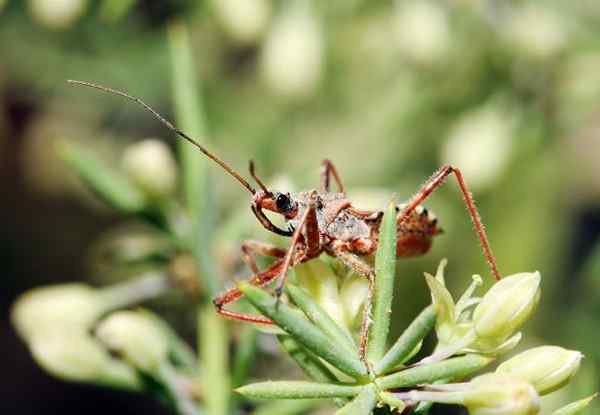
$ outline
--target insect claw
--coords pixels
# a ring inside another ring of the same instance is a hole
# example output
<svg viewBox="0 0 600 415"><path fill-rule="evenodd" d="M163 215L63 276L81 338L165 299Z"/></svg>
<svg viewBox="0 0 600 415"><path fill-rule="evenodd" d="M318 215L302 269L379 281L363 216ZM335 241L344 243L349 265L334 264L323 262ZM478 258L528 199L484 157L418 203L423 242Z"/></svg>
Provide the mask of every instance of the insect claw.
<svg viewBox="0 0 600 415"><path fill-rule="evenodd" d="M275 288L276 304L276 309L278 309L281 299L283 292L283 287L277 287Z"/></svg>

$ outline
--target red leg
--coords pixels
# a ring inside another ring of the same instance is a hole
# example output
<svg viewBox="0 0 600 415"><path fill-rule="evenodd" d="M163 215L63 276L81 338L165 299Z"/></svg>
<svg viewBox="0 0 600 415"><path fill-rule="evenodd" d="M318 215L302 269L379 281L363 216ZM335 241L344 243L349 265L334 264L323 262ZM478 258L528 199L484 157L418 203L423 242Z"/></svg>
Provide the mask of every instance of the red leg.
<svg viewBox="0 0 600 415"><path fill-rule="evenodd" d="M321 192L330 192L330 176L334 176L333 177L340 193L345 193L344 188L339 175L333 163L330 160L326 159L322 161L321 182Z"/></svg>
<svg viewBox="0 0 600 415"><path fill-rule="evenodd" d="M316 214L316 209L314 205L310 204L300 219L292 237L291 243L284 260L283 267L281 271L275 291L278 301L282 294L284 285L287 275L287 271L292 264L297 246L306 244L306 251L298 262L313 258L319 255L321 251L320 240L320 236ZM302 230L306 225L306 242L301 240L302 234Z"/></svg>
<svg viewBox="0 0 600 415"><path fill-rule="evenodd" d="M258 274L260 271L256 263L255 256L257 254L270 257L279 258L284 258L286 254L285 250L276 246L275 245L259 241L250 240L242 243L241 249L242 251L242 259L244 262L251 270L254 274Z"/></svg>
<svg viewBox="0 0 600 415"><path fill-rule="evenodd" d="M232 319L248 322L264 324L272 324L271 320L261 316L254 316L235 312L224 309L224 306L228 304L236 301L242 297L243 293L236 287L229 290L221 294L213 300L213 304L215 305L217 312L225 317ZM249 281L250 284L258 286L263 286L274 280L281 272L284 263L284 259L280 259L275 262L265 271L255 274Z"/></svg>
<svg viewBox="0 0 600 415"><path fill-rule="evenodd" d="M458 168L447 164L434 173L431 177L414 197L410 201L398 217L398 225L408 219L411 212L431 194L434 190L440 186L449 175L453 173L455 176L467 207L468 211L478 236L486 259L496 280L500 280L501 276L498 270L485 230L471 194L468 189L461 172Z"/></svg>

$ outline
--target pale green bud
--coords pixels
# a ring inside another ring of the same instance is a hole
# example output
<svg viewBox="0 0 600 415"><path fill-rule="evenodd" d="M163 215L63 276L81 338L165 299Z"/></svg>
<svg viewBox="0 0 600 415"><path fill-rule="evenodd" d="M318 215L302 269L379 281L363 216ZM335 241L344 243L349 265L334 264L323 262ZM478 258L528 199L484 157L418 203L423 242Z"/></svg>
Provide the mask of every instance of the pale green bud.
<svg viewBox="0 0 600 415"><path fill-rule="evenodd" d="M540 406L539 397L534 387L527 382L519 378L497 373L490 373L473 379L469 384L469 388L464 393L463 403L468 409L470 415L534 415L540 413Z"/></svg>
<svg viewBox="0 0 600 415"><path fill-rule="evenodd" d="M80 18L87 8L88 0L29 0L28 5L31 15L37 22L53 29L65 29L71 26L74 22Z"/></svg>
<svg viewBox="0 0 600 415"><path fill-rule="evenodd" d="M177 166L169 147L161 141L156 139L147 139L131 145L124 151L122 163L124 169L131 180L150 197L163 198L171 195L175 190L177 183Z"/></svg>
<svg viewBox="0 0 600 415"><path fill-rule="evenodd" d="M91 382L131 388L137 387L139 381L135 373L130 367L111 357L107 351L95 340L88 335L69 333L57 333L56 335L36 340L30 344L31 353L36 362L49 373L64 380Z"/></svg>
<svg viewBox="0 0 600 415"><path fill-rule="evenodd" d="M540 296L540 283L541 277L538 271L534 273L519 273L504 278L497 282L484 296L473 312L473 320L475 333L480 343L498 344L503 342L515 333L518 328L529 318L536 307Z"/></svg>
<svg viewBox="0 0 600 415"><path fill-rule="evenodd" d="M97 337L111 349L122 355L132 365L142 370L149 372L157 369L167 359L168 349L168 336L157 320L151 313L144 311L120 311L111 314L101 322L96 330Z"/></svg>
<svg viewBox="0 0 600 415"><path fill-rule="evenodd" d="M240 43L245 44L252 44L259 40L269 23L272 10L272 6L270 0L212 0L212 6L223 27L227 32L231 38Z"/></svg>
<svg viewBox="0 0 600 415"><path fill-rule="evenodd" d="M329 265L323 261L318 259L295 266L295 270L299 285L306 289L314 300L326 311L333 320L340 325L345 326L345 321L344 308L343 308L338 289L338 278Z"/></svg>
<svg viewBox="0 0 600 415"><path fill-rule="evenodd" d="M582 414L585 409L586 409L593 399L596 399L597 393L590 396L580 400L571 403L565 406L558 409L551 414L553 415L577 415Z"/></svg>
<svg viewBox="0 0 600 415"><path fill-rule="evenodd" d="M54 286L33 289L20 296L13 306L11 314L12 323L21 337L28 342L41 338L45 338L57 333L84 333L105 310L103 299L96 290L84 284L62 284Z"/></svg>
<svg viewBox="0 0 600 415"><path fill-rule="evenodd" d="M557 346L541 346L526 351L517 355L503 363L496 370L497 373L503 373L520 378L532 384L540 395L544 395L562 387L569 381L579 368L581 360L583 356L580 352L568 350Z"/></svg>
<svg viewBox="0 0 600 415"><path fill-rule="evenodd" d="M319 22L307 3L302 2L293 4L278 17L272 30L265 42L261 59L261 65L264 78L273 91L280 95L291 98L304 98L311 95L315 90L322 76L323 68L323 38Z"/></svg>

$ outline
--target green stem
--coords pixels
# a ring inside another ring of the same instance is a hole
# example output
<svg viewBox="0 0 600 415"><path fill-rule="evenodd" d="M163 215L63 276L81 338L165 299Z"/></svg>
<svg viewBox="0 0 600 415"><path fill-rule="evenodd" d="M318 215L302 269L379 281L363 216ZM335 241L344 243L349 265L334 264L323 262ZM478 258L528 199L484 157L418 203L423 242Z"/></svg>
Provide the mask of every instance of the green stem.
<svg viewBox="0 0 600 415"><path fill-rule="evenodd" d="M161 296L167 292L170 288L168 278L163 272L148 272L132 280L120 283L100 289L100 294L103 298L107 310L117 309L122 308Z"/></svg>
<svg viewBox="0 0 600 415"><path fill-rule="evenodd" d="M204 399L207 412L212 415L229 415L230 383L228 364L229 348L228 335L226 325L226 321L213 311L212 305L207 305L199 310L198 345L199 343L201 361L203 369L202 384L202 389L204 393Z"/></svg>

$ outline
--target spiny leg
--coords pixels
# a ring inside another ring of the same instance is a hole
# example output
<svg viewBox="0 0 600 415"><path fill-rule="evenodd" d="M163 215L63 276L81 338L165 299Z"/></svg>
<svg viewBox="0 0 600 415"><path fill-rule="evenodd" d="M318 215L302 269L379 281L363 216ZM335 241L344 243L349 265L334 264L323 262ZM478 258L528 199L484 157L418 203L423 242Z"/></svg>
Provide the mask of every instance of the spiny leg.
<svg viewBox="0 0 600 415"><path fill-rule="evenodd" d="M370 317L373 298L375 278L374 269L372 267L357 256L347 251L343 245L334 245L333 250L333 255L358 274L367 278L368 282L368 294L363 311L363 316L361 326L360 334L359 355L362 360L365 360L368 337L368 333L370 322Z"/></svg>
<svg viewBox="0 0 600 415"><path fill-rule="evenodd" d="M292 264L297 246L306 244L306 252L296 261L298 262L313 258L319 255L321 251L320 242L320 237L315 205L311 203L301 217L292 237L292 241L284 259L283 267L275 289L277 300L279 302L287 275L287 271ZM302 230L306 225L306 242L302 238Z"/></svg>
<svg viewBox="0 0 600 415"><path fill-rule="evenodd" d="M480 241L486 261L487 261L496 280L500 280L501 276L498 270L485 230L471 194L469 191L461 171L457 168L451 165L445 165L432 175L419 191L410 201L398 216L397 223L400 224L407 220L411 212L428 197L435 190L444 183L444 181L452 172L456 178L472 221Z"/></svg>
<svg viewBox="0 0 600 415"><path fill-rule="evenodd" d="M271 320L261 316L255 316L231 311L224 309L224 306L240 299L243 295L239 288L235 287L226 291L212 300L217 312L225 317L236 320L247 322L263 324L272 324ZM282 269L284 260L280 259L275 262L266 270L255 274L248 281L249 283L256 286L263 286L274 280L280 273Z"/></svg>
<svg viewBox="0 0 600 415"><path fill-rule="evenodd" d="M330 177L333 176L337 186L340 193L345 193L344 187L342 183L339 175L335 166L329 159L325 159L322 163L321 178L321 192L330 192Z"/></svg>
<svg viewBox="0 0 600 415"><path fill-rule="evenodd" d="M243 241L241 248L242 252L242 259L244 262L251 270L254 274L258 274L260 271L256 263L255 255L259 255L277 258L284 258L286 254L286 250L283 249L272 244L253 240Z"/></svg>

